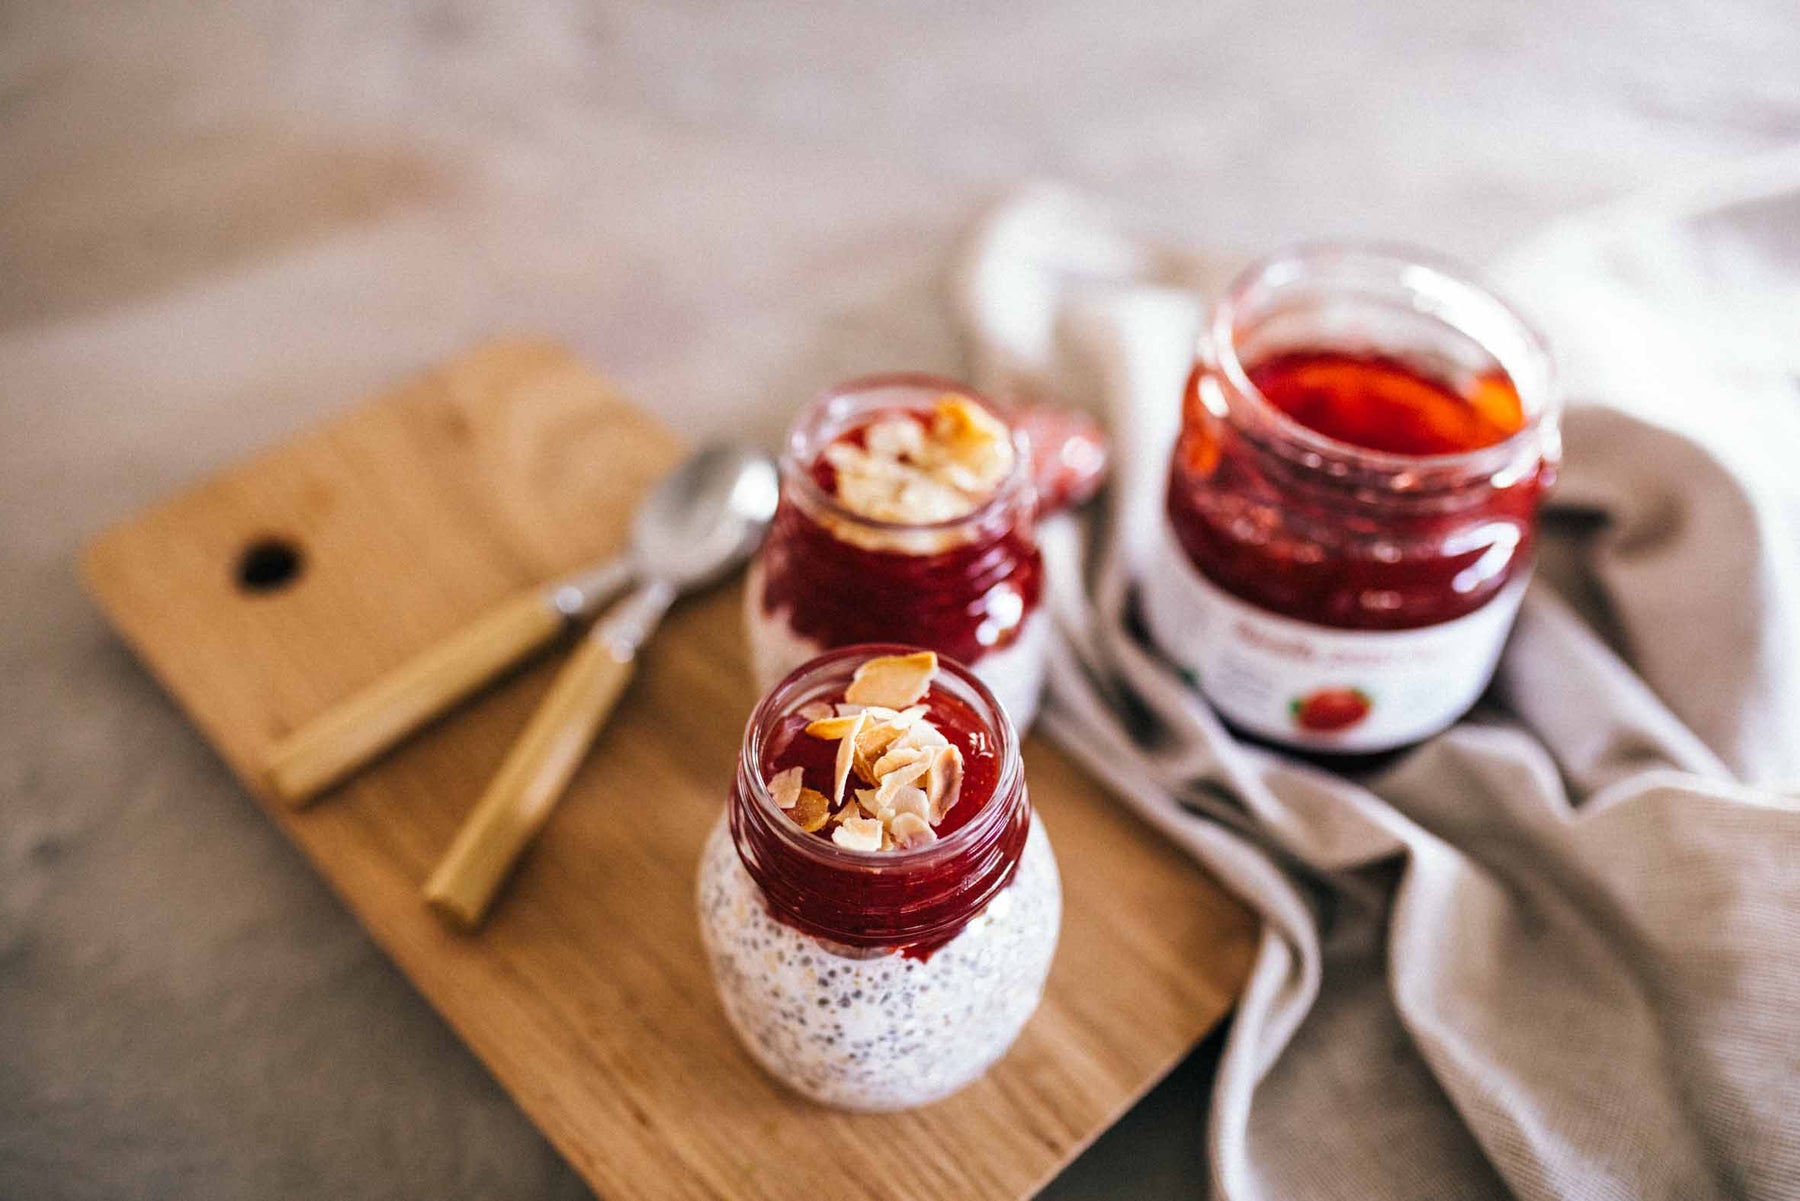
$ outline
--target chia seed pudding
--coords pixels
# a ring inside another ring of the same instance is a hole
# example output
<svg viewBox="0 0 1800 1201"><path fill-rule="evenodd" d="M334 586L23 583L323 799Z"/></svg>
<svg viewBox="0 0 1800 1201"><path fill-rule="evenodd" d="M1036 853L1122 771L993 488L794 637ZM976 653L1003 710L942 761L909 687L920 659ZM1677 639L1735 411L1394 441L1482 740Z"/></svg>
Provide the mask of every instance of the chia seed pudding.
<svg viewBox="0 0 1800 1201"><path fill-rule="evenodd" d="M1060 884L1048 837L1031 812L1013 728L991 693L965 668L904 647L850 647L807 664L765 697L750 721L734 791L702 854L697 894L702 941L728 1018L753 1057L776 1078L815 1101L850 1109L896 1110L937 1100L973 1081L1007 1050L1039 1002L1060 926Z"/></svg>

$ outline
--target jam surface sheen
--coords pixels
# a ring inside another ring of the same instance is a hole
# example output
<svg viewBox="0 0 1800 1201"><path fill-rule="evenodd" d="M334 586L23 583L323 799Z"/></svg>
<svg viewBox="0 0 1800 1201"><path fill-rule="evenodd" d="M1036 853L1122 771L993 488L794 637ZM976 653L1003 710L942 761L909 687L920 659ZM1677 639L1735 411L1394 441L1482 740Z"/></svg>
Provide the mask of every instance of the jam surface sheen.
<svg viewBox="0 0 1800 1201"><path fill-rule="evenodd" d="M1398 359L1377 355L1358 355L1336 351L1298 351L1271 356L1246 369L1250 379L1269 403L1309 429L1350 445L1383 452L1421 456L1456 454L1494 445L1519 432L1526 422L1521 400L1509 377L1495 369L1472 377L1460 388L1427 376Z"/></svg>
<svg viewBox="0 0 1800 1201"><path fill-rule="evenodd" d="M826 648L869 642L899 642L926 647L969 664L1014 642L1040 601L1043 567L1027 512L938 552L923 553L858 546L841 538L784 495L760 557L764 575L763 609L770 617L785 611L792 631ZM826 493L834 493L834 471L821 455L808 471ZM866 428L882 415L876 414L835 439L860 446Z"/></svg>
<svg viewBox="0 0 1800 1201"><path fill-rule="evenodd" d="M1176 538L1197 570L1226 592L1274 614L1339 629L1400 630L1442 623L1480 609L1531 562L1537 502L1550 480L1542 463L1507 483L1480 482L1439 504L1395 502L1376 515L1344 488L1312 478L1277 460L1208 410L1200 397L1204 366L1196 368L1187 390L1183 430L1172 460L1166 511ZM1392 357L1329 351L1293 351L1249 364L1247 374L1268 403L1308 429L1361 449L1416 456L1457 454L1497 445L1525 427L1519 394L1505 373L1493 371L1450 382Z"/></svg>

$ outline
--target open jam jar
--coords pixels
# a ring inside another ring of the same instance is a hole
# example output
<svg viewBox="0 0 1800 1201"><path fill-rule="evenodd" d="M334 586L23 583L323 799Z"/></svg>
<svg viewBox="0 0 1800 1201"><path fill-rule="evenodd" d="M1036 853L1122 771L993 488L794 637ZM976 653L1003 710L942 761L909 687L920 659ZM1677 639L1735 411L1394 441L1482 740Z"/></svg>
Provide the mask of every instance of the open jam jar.
<svg viewBox="0 0 1800 1201"><path fill-rule="evenodd" d="M1406 747L1449 726L1474 703L1490 679L1530 574L1538 508L1559 459L1558 406L1549 358L1538 336L1500 299L1444 267L1385 251L1320 246L1279 255L1251 269L1226 292L1202 335L1169 475L1165 550L1143 580L1142 609L1152 637L1229 723L1255 737L1316 753L1366 754Z"/></svg>
<svg viewBox="0 0 1800 1201"><path fill-rule="evenodd" d="M782 496L773 526L749 572L746 618L755 672L763 688L828 648L888 640L929 648L967 664L995 693L1018 728L1027 729L1035 714L1044 675L1048 617L1039 612L1043 570L1034 530L1035 498L1025 442L985 400L961 384L927 375L874 376L840 385L813 404L790 432L781 462ZM946 463L940 476L911 474L895 458L895 444L920 441L942 461L944 446L974 448L968 461Z"/></svg>
<svg viewBox="0 0 1800 1201"><path fill-rule="evenodd" d="M803 666L764 697L748 722L734 788L702 854L697 894L702 939L727 1017L749 1051L776 1078L813 1100L845 1108L888 1111L942 1098L975 1079L1010 1046L1039 1001L1060 930L1060 883L1049 840L1032 815L1014 727L989 690L962 665L943 660L914 707L867 709L870 722L915 723L869 747L835 715L862 708L843 704L860 668L873 657L906 653L913 648L868 646L837 650ZM927 752L958 766L943 782L903 767ZM924 826L906 809L909 792L934 819L925 838L883 835ZM849 739L859 765L847 773L839 764L840 737ZM829 818L809 805L809 794L827 793L834 811Z"/></svg>

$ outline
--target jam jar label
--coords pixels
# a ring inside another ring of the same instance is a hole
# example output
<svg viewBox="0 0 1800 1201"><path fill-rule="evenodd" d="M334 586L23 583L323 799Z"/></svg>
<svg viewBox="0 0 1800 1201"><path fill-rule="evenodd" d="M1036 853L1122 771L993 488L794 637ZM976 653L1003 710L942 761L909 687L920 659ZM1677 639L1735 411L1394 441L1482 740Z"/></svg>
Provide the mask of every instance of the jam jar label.
<svg viewBox="0 0 1800 1201"><path fill-rule="evenodd" d="M1436 625L1396 631L1335 629L1275 615L1234 597L1200 574L1166 528L1161 555L1142 583L1144 615L1154 639L1170 661L1193 675L1203 696L1227 719L1251 733L1288 745L1327 752L1360 753L1384 751L1416 742L1447 727L1472 706L1490 679L1528 582L1524 572L1476 612Z"/></svg>

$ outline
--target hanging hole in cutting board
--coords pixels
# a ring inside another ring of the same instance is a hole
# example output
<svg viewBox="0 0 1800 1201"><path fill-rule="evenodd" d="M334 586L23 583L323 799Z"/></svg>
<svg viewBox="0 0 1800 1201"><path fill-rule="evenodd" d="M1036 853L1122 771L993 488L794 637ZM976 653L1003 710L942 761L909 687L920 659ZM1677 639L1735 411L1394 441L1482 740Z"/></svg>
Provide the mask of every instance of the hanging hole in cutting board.
<svg viewBox="0 0 1800 1201"><path fill-rule="evenodd" d="M265 537L252 542L239 557L236 570L236 578L241 590L255 594L275 592L290 586L300 575L304 566L304 556L298 547L286 539L278 537Z"/></svg>

